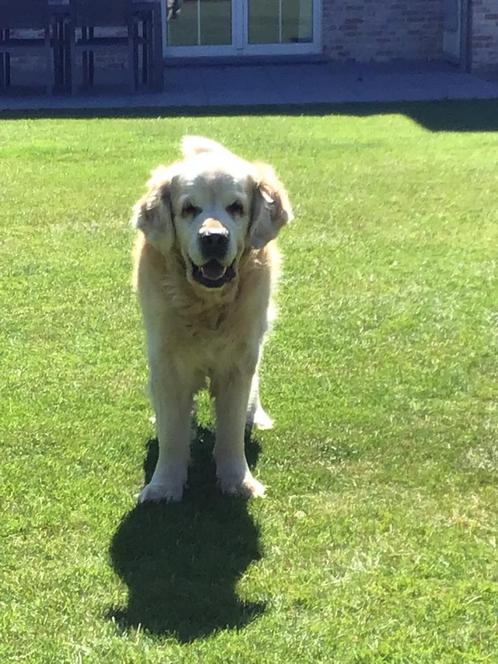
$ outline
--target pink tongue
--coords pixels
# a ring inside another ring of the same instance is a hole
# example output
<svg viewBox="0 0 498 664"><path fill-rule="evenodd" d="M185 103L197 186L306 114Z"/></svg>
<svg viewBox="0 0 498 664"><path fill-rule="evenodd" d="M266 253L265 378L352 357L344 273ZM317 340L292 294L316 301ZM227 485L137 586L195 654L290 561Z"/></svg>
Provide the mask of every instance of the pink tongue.
<svg viewBox="0 0 498 664"><path fill-rule="evenodd" d="M215 280L220 278L225 274L226 268L215 260L212 260L200 267L200 269L204 277L211 280Z"/></svg>

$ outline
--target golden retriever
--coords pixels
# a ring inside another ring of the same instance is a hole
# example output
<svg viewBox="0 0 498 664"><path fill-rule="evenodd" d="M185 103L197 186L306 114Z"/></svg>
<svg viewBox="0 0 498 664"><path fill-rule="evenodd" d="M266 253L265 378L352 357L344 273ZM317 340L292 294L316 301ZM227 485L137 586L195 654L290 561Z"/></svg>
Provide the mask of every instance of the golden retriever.
<svg viewBox="0 0 498 664"><path fill-rule="evenodd" d="M279 271L279 256L274 240L282 226L293 217L286 191L269 165L245 161L218 143L205 138L190 136L183 139L183 159L167 167L160 166L152 173L147 192L135 205L132 223L139 231L135 247L134 283L138 294L145 326L150 374L150 389L155 412L159 451L158 461L151 480L140 493L139 501L180 501L187 476L190 440L190 421L194 394L207 384L214 400L217 426L214 454L217 478L222 492L250 497L263 495L265 487L251 475L244 453L244 431L247 422L268 429L272 422L261 406L258 389L258 369L264 337L272 318L272 297Z"/></svg>

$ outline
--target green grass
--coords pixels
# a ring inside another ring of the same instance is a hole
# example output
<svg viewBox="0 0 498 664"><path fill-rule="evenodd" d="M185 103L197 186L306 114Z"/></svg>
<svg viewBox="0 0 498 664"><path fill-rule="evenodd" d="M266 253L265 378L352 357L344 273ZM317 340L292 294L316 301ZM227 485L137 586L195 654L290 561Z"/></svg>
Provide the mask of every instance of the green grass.
<svg viewBox="0 0 498 664"><path fill-rule="evenodd" d="M498 662L497 442L498 206L498 128L475 119L498 117L498 103L404 106L340 109L307 116L275 116L2 120L0 124L1 193L1 383L0 662L234 662L382 662ZM174 159L183 133L205 134L250 157L271 161L288 187L297 221L281 235L285 266L279 297L280 320L267 347L262 379L264 402L277 424L273 431L256 434L247 449L256 474L269 487L266 500L248 502L218 496L210 459L212 425L205 397L201 401L190 486L181 505L136 506L134 497L152 468L157 451L146 393L146 368L139 312L129 285L131 232L127 219L152 166Z"/></svg>

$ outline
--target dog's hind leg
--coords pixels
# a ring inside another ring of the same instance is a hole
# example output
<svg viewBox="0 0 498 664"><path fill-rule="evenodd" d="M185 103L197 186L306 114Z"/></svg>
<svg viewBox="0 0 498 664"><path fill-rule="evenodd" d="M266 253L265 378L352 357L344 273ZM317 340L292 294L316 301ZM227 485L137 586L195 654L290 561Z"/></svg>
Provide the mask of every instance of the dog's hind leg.
<svg viewBox="0 0 498 664"><path fill-rule="evenodd" d="M247 428L252 428L253 426L261 430L271 429L273 426L273 422L262 406L259 394L259 378L258 367L256 370L252 380L246 424Z"/></svg>

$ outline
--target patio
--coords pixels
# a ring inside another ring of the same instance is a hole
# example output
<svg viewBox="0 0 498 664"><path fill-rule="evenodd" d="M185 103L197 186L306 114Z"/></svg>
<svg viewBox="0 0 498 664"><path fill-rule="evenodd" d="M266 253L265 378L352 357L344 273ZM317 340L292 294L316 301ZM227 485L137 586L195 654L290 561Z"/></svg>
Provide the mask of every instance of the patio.
<svg viewBox="0 0 498 664"><path fill-rule="evenodd" d="M188 65L174 64L166 66L164 72L164 91L156 93L87 95L0 97L0 112L55 111L157 108L170 110L228 107L307 105L365 102L421 101L453 99L498 99L498 80L486 80L443 63L392 65L341 65L324 62L292 62L288 60L284 63L245 63Z"/></svg>

